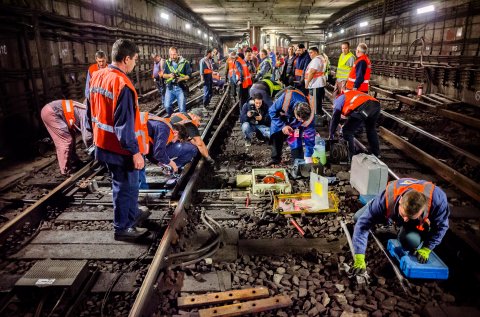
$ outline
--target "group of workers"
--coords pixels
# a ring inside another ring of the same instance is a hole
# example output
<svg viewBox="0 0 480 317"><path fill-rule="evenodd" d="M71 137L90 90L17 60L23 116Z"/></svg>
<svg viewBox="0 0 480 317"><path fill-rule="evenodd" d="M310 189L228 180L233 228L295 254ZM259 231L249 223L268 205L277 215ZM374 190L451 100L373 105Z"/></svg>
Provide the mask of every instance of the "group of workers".
<svg viewBox="0 0 480 317"><path fill-rule="evenodd" d="M132 41L120 39L115 42L112 48L112 63L107 66L105 54L101 51L96 54L97 66L91 66L87 72L86 105L70 100L56 100L46 105L42 110L41 116L56 146L61 173L67 175L73 171L78 159L75 153L75 132L80 131L87 147L93 142L95 146L95 158L107 166L112 178L114 217L114 238L120 240L136 240L148 231L140 225L150 216L150 212L138 209L138 195L146 156L152 163L168 166L175 172L199 152L211 163L211 158L198 130L202 114L201 109L168 113L169 117L160 117L139 111L138 96L134 87L127 75L134 69L138 56L138 48ZM271 164L280 164L283 144L287 141L291 149L292 159L304 159L306 163L311 163L316 134L314 115L317 110L311 100L319 96L316 92L305 94L304 89L316 89L312 81L319 80L323 84L325 73L324 62L315 48L310 48L311 61L305 66L305 73L293 73L294 77L305 74L303 88L289 86L284 88L270 77L266 51L261 53L261 66L256 74L250 73L248 63L235 53L230 55L227 71L229 82L235 81L241 97L244 89L250 98L243 103L240 118L247 145L251 142L254 135L271 143ZM388 183L385 190L356 213L354 217L356 223L353 236L355 256L352 272L362 274L366 269L365 253L369 231L376 223L393 222L400 226L399 238L404 247L414 250L421 264L427 262L431 251L440 243L448 228L449 207L445 193L431 182L413 179L402 179ZM351 155L355 153L352 134L364 123L372 154L379 156L379 148L375 125L380 112L380 102L367 94L371 65L366 54L366 44L358 44L356 58L348 50L348 43L343 43L336 75L336 96L329 134L333 138L342 115L348 118L342 129L344 138L348 141ZM189 76L187 62L178 56L177 49L172 47L163 73L159 70L157 80L165 79L167 87L166 101L177 95L179 86L173 82ZM206 69L213 69L211 51L207 51L201 67L201 75L204 82L208 82L210 73ZM286 82L291 84L287 69ZM252 75L257 81L253 84Z"/></svg>

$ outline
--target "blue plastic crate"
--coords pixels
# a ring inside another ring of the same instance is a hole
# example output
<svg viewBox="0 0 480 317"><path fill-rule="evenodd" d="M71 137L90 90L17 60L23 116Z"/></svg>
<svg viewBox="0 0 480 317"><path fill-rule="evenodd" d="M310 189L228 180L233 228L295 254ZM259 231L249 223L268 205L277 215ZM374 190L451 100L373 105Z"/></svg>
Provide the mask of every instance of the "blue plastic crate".
<svg viewBox="0 0 480 317"><path fill-rule="evenodd" d="M377 195L360 195L359 197L359 201L364 205L366 205L369 201L373 200L376 196Z"/></svg>
<svg viewBox="0 0 480 317"><path fill-rule="evenodd" d="M388 240L387 248L392 257L396 258L399 262L399 268L407 278L435 279L442 280L448 279L449 270L445 263L432 251L430 254L428 262L424 264L419 263L416 257L403 249L400 243L396 238Z"/></svg>

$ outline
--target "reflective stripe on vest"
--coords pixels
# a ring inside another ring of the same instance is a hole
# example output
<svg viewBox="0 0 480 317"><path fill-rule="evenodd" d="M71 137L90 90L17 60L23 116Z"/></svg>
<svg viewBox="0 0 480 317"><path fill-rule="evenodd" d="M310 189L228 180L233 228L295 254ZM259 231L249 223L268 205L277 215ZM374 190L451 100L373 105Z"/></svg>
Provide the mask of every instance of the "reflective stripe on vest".
<svg viewBox="0 0 480 317"><path fill-rule="evenodd" d="M187 114L179 112L180 113L174 113L170 118L171 122L180 124L191 123L198 127L200 125L198 120L193 120L191 114Z"/></svg>
<svg viewBox="0 0 480 317"><path fill-rule="evenodd" d="M268 58L266 58L261 62L263 63L265 62L269 64L270 65L270 69L263 75L263 78L267 78L267 79L272 77L272 72L273 68L271 59L267 57ZM261 70L261 65L260 68Z"/></svg>
<svg viewBox="0 0 480 317"><path fill-rule="evenodd" d="M323 66L323 70L322 71L318 71L315 69L314 68L315 72L313 76L314 79L317 78L324 76L326 68L326 63L324 59L319 55L318 55L314 58L316 58L320 59L320 63L321 62Z"/></svg>
<svg viewBox="0 0 480 317"><path fill-rule="evenodd" d="M269 87L270 93L270 95L272 98L274 91L278 91L282 89L282 85L269 79L263 79L262 82L264 82Z"/></svg>
<svg viewBox="0 0 480 317"><path fill-rule="evenodd" d="M134 87L129 78L121 71L112 67L108 67L103 69L96 71L90 83L90 101L92 116L92 122L94 142L97 147L122 155L131 155L136 153L131 153L122 147L114 131L114 114L120 93L126 86L131 90L134 96L134 134L136 135L140 153L145 154L147 153L141 138L141 132L140 113L138 109L138 96Z"/></svg>
<svg viewBox="0 0 480 317"><path fill-rule="evenodd" d="M183 70L187 62L186 60L182 58L177 64L177 69L176 69L172 67L170 59L166 61L166 65L168 68L171 74L175 74L181 77L185 77L186 75L182 73ZM174 80L174 78L168 78L166 81L167 84Z"/></svg>
<svg viewBox="0 0 480 317"><path fill-rule="evenodd" d="M71 100L62 100L62 107L67 124L68 128L71 129L74 125L76 121L75 119L74 112L74 108L73 101Z"/></svg>
<svg viewBox="0 0 480 317"><path fill-rule="evenodd" d="M149 113L147 112L140 112L140 122L141 126L140 130L135 133L136 136L143 145L145 149L145 152L148 153L149 151L149 144L148 125L148 121Z"/></svg>
<svg viewBox="0 0 480 317"><path fill-rule="evenodd" d="M291 103L292 94L295 93L299 94L306 99L304 94L299 90L295 89L291 89L293 90L287 90L285 93L284 101L282 105L282 111L286 114L287 114L290 107ZM303 127L306 127L313 121L315 112L314 109L313 105L309 103L311 110L311 114L308 120L304 121L302 124Z"/></svg>
<svg viewBox="0 0 480 317"><path fill-rule="evenodd" d="M299 69L295 69L294 75L297 76L301 77L303 74L303 70Z"/></svg>
<svg viewBox="0 0 480 317"><path fill-rule="evenodd" d="M344 54L342 53L339 58L336 73L336 78L339 79L347 79L349 74L352 67L347 65L346 64L350 58L355 56L350 52L348 54Z"/></svg>
<svg viewBox="0 0 480 317"><path fill-rule="evenodd" d="M172 125L169 119L149 114L149 115L148 119L151 120L162 122L168 126L169 128L169 136L167 140L167 144L171 143L174 137L174 130ZM154 141L149 135L149 140L153 145Z"/></svg>
<svg viewBox="0 0 480 317"><path fill-rule="evenodd" d="M424 194L427 198L428 203L427 208L419 219L420 224L417 227L418 230L423 231L424 229L423 225L425 222L429 223L428 217L430 212L431 207L433 198L433 193L435 186L433 183L414 179L399 179L399 180L388 182L385 192L386 208L386 215L387 219L394 214L395 210L395 206L397 199L409 190L415 190Z"/></svg>
<svg viewBox="0 0 480 317"><path fill-rule="evenodd" d="M350 71L347 81L346 85L346 89L351 90L354 88L354 84L356 80L356 65L361 61L365 61L367 65L367 67L366 71L364 75L364 80L360 85L358 88L359 91L368 92L369 87L369 83L371 71L371 63L367 55L363 55L357 59L354 64L354 65Z"/></svg>
<svg viewBox="0 0 480 317"><path fill-rule="evenodd" d="M344 105L342 108L342 114L347 117L350 113L363 104L367 101L370 100L374 101L378 101L378 100L371 96L363 92L357 91L347 91L343 94L345 94L345 98Z"/></svg>

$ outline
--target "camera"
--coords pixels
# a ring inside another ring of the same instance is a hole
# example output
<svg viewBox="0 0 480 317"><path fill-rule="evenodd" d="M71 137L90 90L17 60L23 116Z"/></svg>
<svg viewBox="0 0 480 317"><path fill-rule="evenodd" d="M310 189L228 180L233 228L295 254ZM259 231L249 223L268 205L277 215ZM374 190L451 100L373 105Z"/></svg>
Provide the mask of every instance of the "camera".
<svg viewBox="0 0 480 317"><path fill-rule="evenodd" d="M247 114L249 117L249 122L253 124L258 124L258 123L255 117L259 116L260 114L254 105L250 105L250 107L247 113Z"/></svg>
<svg viewBox="0 0 480 317"><path fill-rule="evenodd" d="M175 73L174 74L173 73L174 77L172 81L170 82L174 85L177 85L178 83L178 81L179 75Z"/></svg>

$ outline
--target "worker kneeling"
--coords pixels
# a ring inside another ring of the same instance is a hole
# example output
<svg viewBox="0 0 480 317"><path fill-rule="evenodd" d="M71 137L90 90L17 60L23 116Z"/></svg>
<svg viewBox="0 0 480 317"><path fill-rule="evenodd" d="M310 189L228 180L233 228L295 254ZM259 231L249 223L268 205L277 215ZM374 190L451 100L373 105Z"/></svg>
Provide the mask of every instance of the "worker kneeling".
<svg viewBox="0 0 480 317"><path fill-rule="evenodd" d="M41 117L55 145L60 171L62 175L68 175L77 168L76 164L80 161L75 150L76 132L80 131L84 143L87 148L92 144L92 134L86 129L87 113L86 106L78 102L70 100L56 100L49 103L42 108Z"/></svg>
<svg viewBox="0 0 480 317"><path fill-rule="evenodd" d="M449 207L446 195L442 190L431 182L409 178L388 182L386 189L363 207L354 215L355 226L352 240L355 256L352 274L362 274L366 271L365 254L369 231L377 223L393 223L401 227L398 234L398 238L404 249L414 251L420 263L426 263L432 250L441 242L448 228Z"/></svg>
<svg viewBox="0 0 480 317"><path fill-rule="evenodd" d="M271 144L271 160L267 165L279 164L281 161L283 143L286 139L291 149L291 158L293 162L297 159L305 159L305 163L313 163L312 156L315 144L315 132L314 111L307 101L305 95L299 90L289 87L278 93L277 98L269 109L269 113L271 120L270 136ZM305 158L304 156L302 142L305 142Z"/></svg>
<svg viewBox="0 0 480 317"><path fill-rule="evenodd" d="M252 139L256 133L257 138L265 140L269 140L270 134L270 119L268 113L268 109L266 105L264 105L262 95L257 93L253 98L253 99L244 104L242 108L240 117L241 127L243 133L245 138L245 144L247 147L251 145Z"/></svg>
<svg viewBox="0 0 480 317"><path fill-rule="evenodd" d="M149 150L147 157L152 163L162 165L168 165L174 173L177 173L179 168L183 167L187 163L197 154L197 147L189 142L182 142L188 139L188 135L186 129L183 125L176 123L172 124L169 119L149 114L147 124L149 140Z"/></svg>
<svg viewBox="0 0 480 317"><path fill-rule="evenodd" d="M348 143L350 159L354 155L356 154L355 148L354 135L357 130L360 129L363 123L365 124L366 132L371 152L373 154L378 157L379 155L379 142L376 130L376 123L380 114L381 109L379 101L373 97L365 93L357 91L348 91L337 97L334 103L334 107L329 132L330 130L330 140L334 139L336 130L342 115L348 118L342 129L343 137Z"/></svg>

